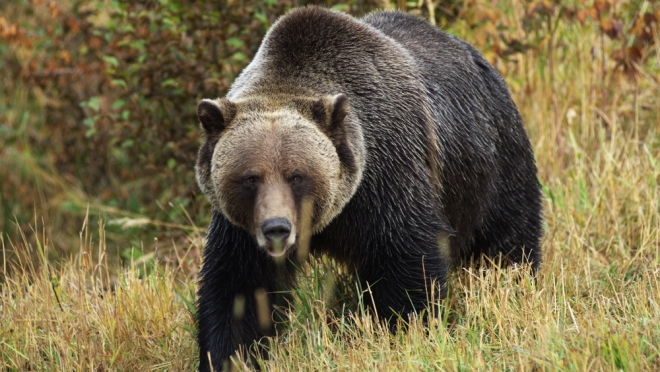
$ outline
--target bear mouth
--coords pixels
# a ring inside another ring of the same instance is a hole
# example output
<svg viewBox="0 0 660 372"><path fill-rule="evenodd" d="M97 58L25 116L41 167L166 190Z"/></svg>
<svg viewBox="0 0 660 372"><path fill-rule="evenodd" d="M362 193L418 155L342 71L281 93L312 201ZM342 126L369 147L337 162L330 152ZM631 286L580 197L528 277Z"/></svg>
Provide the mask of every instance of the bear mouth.
<svg viewBox="0 0 660 372"><path fill-rule="evenodd" d="M281 238L267 238L260 229L255 232L255 235L258 246L273 258L280 259L288 255L297 241L297 235L294 227L288 236Z"/></svg>
<svg viewBox="0 0 660 372"><path fill-rule="evenodd" d="M266 253L270 256L274 258L278 258L283 257L287 254L288 250L289 249L281 249L278 251L274 250L272 246L270 246L266 248Z"/></svg>
<svg viewBox="0 0 660 372"><path fill-rule="evenodd" d="M294 238L292 239L290 238L285 240L265 240L258 242L264 244L259 244L261 249L263 249L267 254L273 258L281 258L286 256L292 251L292 247L295 243L296 239Z"/></svg>

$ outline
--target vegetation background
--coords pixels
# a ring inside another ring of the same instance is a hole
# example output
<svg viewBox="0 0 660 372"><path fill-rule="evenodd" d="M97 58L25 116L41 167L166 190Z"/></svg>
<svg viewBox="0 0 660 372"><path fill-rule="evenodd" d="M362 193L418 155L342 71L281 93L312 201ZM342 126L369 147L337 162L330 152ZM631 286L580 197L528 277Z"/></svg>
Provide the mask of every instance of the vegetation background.
<svg viewBox="0 0 660 372"><path fill-rule="evenodd" d="M198 99L223 95L242 68L250 61L269 26L289 8L310 4L323 5L358 16L376 9L400 9L416 14L475 45L504 76L521 111L535 151L545 198L546 227L543 268L535 282L520 268L500 270L467 269L453 273L443 313L436 315L427 329L413 318L408 331L392 336L363 311L352 277L326 257L316 257L305 269L289 329L274 339L269 360L258 363L275 370L660 370L660 46L658 42L660 5L650 0L506 0L332 1L8 0L0 5L0 370L192 370L196 363L194 308L195 278L211 209L194 183L193 166L200 134L194 112ZM246 369L245 358L238 358L233 367Z"/></svg>

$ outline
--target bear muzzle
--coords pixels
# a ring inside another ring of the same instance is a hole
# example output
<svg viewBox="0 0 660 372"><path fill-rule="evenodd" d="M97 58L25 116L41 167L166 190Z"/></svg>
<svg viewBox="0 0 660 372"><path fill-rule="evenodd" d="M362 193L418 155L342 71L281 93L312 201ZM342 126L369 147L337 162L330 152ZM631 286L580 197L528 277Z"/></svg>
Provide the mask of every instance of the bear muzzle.
<svg viewBox="0 0 660 372"><path fill-rule="evenodd" d="M267 178L258 188L255 204L254 224L253 226L255 237L260 248L265 250L270 256L275 258L284 256L287 252L296 242L297 231L296 226L297 215L295 202L290 186L283 182L268 182Z"/></svg>
<svg viewBox="0 0 660 372"><path fill-rule="evenodd" d="M265 249L269 255L275 258L283 256L287 253L287 251L295 242L295 236L292 232L292 224L287 218L272 218L265 221L261 224L261 234L257 234L257 239L260 246Z"/></svg>
<svg viewBox="0 0 660 372"><path fill-rule="evenodd" d="M267 240L271 242L279 240L283 241L288 238L291 232L291 223L287 219L283 218L274 218L266 221L261 225L262 232Z"/></svg>

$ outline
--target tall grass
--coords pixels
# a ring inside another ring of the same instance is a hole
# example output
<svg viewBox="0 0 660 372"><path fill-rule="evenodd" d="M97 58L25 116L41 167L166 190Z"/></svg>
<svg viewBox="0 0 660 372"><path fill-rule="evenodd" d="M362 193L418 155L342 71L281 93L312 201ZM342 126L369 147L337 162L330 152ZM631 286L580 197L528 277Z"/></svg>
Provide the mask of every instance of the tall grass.
<svg viewBox="0 0 660 372"><path fill-rule="evenodd" d="M660 83L660 53L653 62L641 67L636 81L604 71L599 54L611 52L615 45L601 42L599 31L584 25L558 23L553 54L529 51L506 64L506 78L523 116L534 147L543 188L546 227L542 268L534 281L523 268L458 270L452 274L443 311L425 326L415 319L401 319L409 323L405 332L391 334L367 314L332 295L334 283L353 288L353 281L338 274L341 268L324 258L317 258L304 269L288 328L272 340L269 360L258 360L269 371L321 370L590 370L660 370ZM16 241L1 240L3 255L14 254L13 269L1 268L6 275L0 289L0 370L192 370L196 363L195 325L193 318L194 269L181 269L182 265L166 265L145 275L138 262L120 270L106 266L104 227L83 226L78 238L80 242L72 257L56 267L49 262L51 243L42 225L22 230L26 238ZM177 259L183 260L188 251L198 264L199 237L190 234L191 249L174 248ZM36 265L25 259L28 251L38 252L42 259ZM236 369L247 369L244 355L234 361ZM512 10L523 3L511 0ZM470 40L469 32L458 34Z"/></svg>
<svg viewBox="0 0 660 372"><path fill-rule="evenodd" d="M154 271L148 276L141 275L144 263L137 262L119 273L108 265L103 224L98 226L100 241L93 242L89 227L86 222L80 233L80 247L70 261L55 267L47 260L49 245L47 238L35 231L34 247L25 239L18 243L2 241L3 254L8 249L19 250L17 267L1 286L0 307L2 318L0 329L0 369L14 371L37 370L51 371L106 370L136 371L141 370L191 370L194 361L195 337L193 317L193 281L176 280L176 271L168 267ZM37 267L27 257L29 250L35 250L42 259Z"/></svg>

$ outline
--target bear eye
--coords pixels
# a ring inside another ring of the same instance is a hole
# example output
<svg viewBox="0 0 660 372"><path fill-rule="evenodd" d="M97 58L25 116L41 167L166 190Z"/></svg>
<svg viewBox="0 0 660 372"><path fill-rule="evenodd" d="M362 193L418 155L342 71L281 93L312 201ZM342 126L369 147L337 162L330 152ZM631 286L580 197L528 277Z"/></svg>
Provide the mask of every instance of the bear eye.
<svg viewBox="0 0 660 372"><path fill-rule="evenodd" d="M290 182L295 184L298 183L302 182L303 178L301 175L297 174L295 174L290 178Z"/></svg>
<svg viewBox="0 0 660 372"><path fill-rule="evenodd" d="M256 176L249 176L245 178L244 179L244 183L248 184L249 185L254 185L256 184L258 180Z"/></svg>

